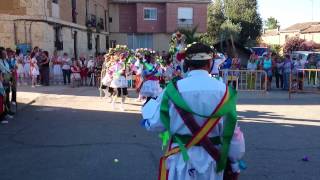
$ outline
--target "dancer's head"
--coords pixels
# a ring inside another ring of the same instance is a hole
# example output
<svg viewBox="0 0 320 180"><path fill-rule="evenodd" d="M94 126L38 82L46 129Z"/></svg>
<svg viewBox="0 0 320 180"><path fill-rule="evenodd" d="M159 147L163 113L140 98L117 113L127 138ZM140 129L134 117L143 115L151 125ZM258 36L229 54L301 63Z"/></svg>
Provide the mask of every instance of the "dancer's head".
<svg viewBox="0 0 320 180"><path fill-rule="evenodd" d="M211 47L208 46L201 43L194 43L190 45L189 45L187 49L186 50L186 54L185 65L187 69L192 70L201 70L199 69L210 71L213 63L212 61L214 52Z"/></svg>

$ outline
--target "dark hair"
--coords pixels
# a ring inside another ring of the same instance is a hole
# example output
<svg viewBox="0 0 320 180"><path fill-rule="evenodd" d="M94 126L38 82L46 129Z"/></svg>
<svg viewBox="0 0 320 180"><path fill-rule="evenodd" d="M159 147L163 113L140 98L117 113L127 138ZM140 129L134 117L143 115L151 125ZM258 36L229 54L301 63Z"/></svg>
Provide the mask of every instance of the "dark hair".
<svg viewBox="0 0 320 180"><path fill-rule="evenodd" d="M213 49L210 47L204 44L200 43L195 43L191 45L191 46L187 48L186 53L186 57L187 57L193 54L200 53L207 53L209 54L214 53Z"/></svg>
<svg viewBox="0 0 320 180"><path fill-rule="evenodd" d="M146 54L145 56L145 60L149 63L150 63L152 58L151 54Z"/></svg>
<svg viewBox="0 0 320 180"><path fill-rule="evenodd" d="M184 71L185 71L190 68L197 69L201 69L209 65L211 60L187 60L185 61L184 62Z"/></svg>
<svg viewBox="0 0 320 180"><path fill-rule="evenodd" d="M36 54L37 53L33 52L30 54L30 58L32 59Z"/></svg>
<svg viewBox="0 0 320 180"><path fill-rule="evenodd" d="M48 57L49 57L49 52L47 51L42 52Z"/></svg>
<svg viewBox="0 0 320 180"><path fill-rule="evenodd" d="M7 58L3 55L6 55L3 53L6 53L4 48L2 48L4 49L0 48L0 59L4 59Z"/></svg>
<svg viewBox="0 0 320 180"><path fill-rule="evenodd" d="M20 55L21 51L18 47L16 50L16 55Z"/></svg>

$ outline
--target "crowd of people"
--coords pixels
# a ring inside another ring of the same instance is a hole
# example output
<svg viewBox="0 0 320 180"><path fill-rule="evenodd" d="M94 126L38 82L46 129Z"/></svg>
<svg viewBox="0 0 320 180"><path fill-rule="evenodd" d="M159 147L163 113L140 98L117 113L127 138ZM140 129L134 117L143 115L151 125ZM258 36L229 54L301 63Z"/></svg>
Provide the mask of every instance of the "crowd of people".
<svg viewBox="0 0 320 180"><path fill-rule="evenodd" d="M1 123L8 123L8 119L12 119L14 114L12 107L15 107L16 103L17 87L16 79L17 75L15 66L16 62L15 55L16 57L16 52L15 52L10 49L6 49L2 47L0 47L0 119Z"/></svg>
<svg viewBox="0 0 320 180"><path fill-rule="evenodd" d="M320 61L316 59L315 55L311 55L307 61L303 61L301 55L296 58L291 57L289 54L285 55L284 58L281 58L275 54L272 53L266 54L260 59L253 53L250 57L247 68L251 70L255 70L257 69L264 70L267 74L268 86L268 90L270 90L273 77L275 77L275 82L276 88L285 90L289 90L290 82L290 77L292 74L292 86L296 86L302 91L304 83L303 80L306 79L311 86L316 87L316 72L307 72L311 74L306 74L300 69L320 69Z"/></svg>
<svg viewBox="0 0 320 180"><path fill-rule="evenodd" d="M3 59L7 59L11 62L10 66L14 71L18 86L21 85L30 85L34 87L41 85L44 86L48 86L51 84L55 85L59 85L63 84L65 85L80 86L86 86L88 85L93 86L97 86L97 77L100 77L99 73L99 69L104 61L103 54L99 54L95 56L91 55L87 58L85 55L81 55L78 59L69 57L68 53L63 53L60 57L56 51L50 56L48 52L43 50L36 46L31 52L28 51L25 55L21 53L19 49L15 51L9 49L5 49L7 55Z"/></svg>
<svg viewBox="0 0 320 180"><path fill-rule="evenodd" d="M98 54L95 56L91 55L87 58L85 55L81 55L78 59L69 57L68 53L64 53L60 57L56 51L51 56L48 51L43 50L38 47L34 47L31 51L27 51L24 55L19 49L13 50L9 48L0 47L0 91L1 95L0 100L1 105L0 110L1 117L0 119L1 123L8 123L8 120L13 118L14 113L11 108L16 107L16 102L17 86L30 85L31 87L55 85L70 85L71 87L88 86L99 86L101 68L104 61L103 54Z"/></svg>
<svg viewBox="0 0 320 180"><path fill-rule="evenodd" d="M315 55L311 55L307 61L303 61L301 56L294 58L287 54L282 58L274 53L264 53L262 57L260 57L253 51L245 66L241 65L243 64L237 56L232 58L226 53L217 59L223 59L217 63L218 67L213 73L218 75L219 71L222 76L221 71L226 72L224 75L227 76L239 76L241 72L229 72L235 70L247 70L246 75L246 89L255 89L259 88L262 89L266 88L269 92L275 84L275 88L285 90L289 90L290 82L290 75L291 77L292 88L298 88L302 91L304 83L303 80L307 80L307 84L313 87L316 87L320 80L317 81L317 74L320 74L315 72L304 72L300 69L320 69L320 60L317 60ZM260 73L253 73L258 71L265 71L265 74ZM267 87L264 87L265 80L267 80ZM256 76L259 74L261 76Z"/></svg>
<svg viewBox="0 0 320 180"><path fill-rule="evenodd" d="M135 87L139 95L137 101L149 100L158 97L168 82L175 78L181 78L187 76L185 60L186 59L185 52L188 45L185 44L185 36L179 32L172 35L169 51L157 52L151 49L141 49L133 50L125 46L118 45L105 54L89 55L87 58L83 53L78 58L70 57L67 52L59 56L56 51L51 55L46 51L36 47L24 54L18 49L16 50L1 48L1 60L0 64L1 76L1 92L4 106L1 120L6 120L12 117L11 104L16 105L16 90L19 85L43 86L56 85L70 85L71 87L88 86L93 86L100 87L110 99L113 108L116 108L117 99L121 97L120 109L124 110L123 104L128 93L128 77L131 77L132 87ZM298 89L303 89L303 73L298 69L320 69L320 61L317 61L313 55L305 62L300 57L293 59L288 55L283 59L275 54L267 53L260 57L253 51L245 67L238 56L231 57L226 53L215 53L210 74L228 84L228 80L219 77L223 76L240 76L239 72L229 72L233 70L247 70L246 85L246 89L255 89L259 82L261 87L271 91L273 79L277 89L289 90L290 81L290 75L293 75L293 81ZM317 77L316 73L311 72L308 76L308 83L316 87ZM258 77L256 73L249 73L258 70L266 71L263 75ZM262 87L267 79L266 87ZM233 84L235 88L239 84ZM8 121L1 121L5 123Z"/></svg>

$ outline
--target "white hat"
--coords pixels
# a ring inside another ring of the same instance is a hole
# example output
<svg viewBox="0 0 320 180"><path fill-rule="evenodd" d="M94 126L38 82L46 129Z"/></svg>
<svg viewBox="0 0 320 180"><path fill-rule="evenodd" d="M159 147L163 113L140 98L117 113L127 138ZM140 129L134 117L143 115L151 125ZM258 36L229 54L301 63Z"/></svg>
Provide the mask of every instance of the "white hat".
<svg viewBox="0 0 320 180"><path fill-rule="evenodd" d="M186 60L209 60L213 59L213 54L203 53L198 53L194 54L191 54L186 57Z"/></svg>

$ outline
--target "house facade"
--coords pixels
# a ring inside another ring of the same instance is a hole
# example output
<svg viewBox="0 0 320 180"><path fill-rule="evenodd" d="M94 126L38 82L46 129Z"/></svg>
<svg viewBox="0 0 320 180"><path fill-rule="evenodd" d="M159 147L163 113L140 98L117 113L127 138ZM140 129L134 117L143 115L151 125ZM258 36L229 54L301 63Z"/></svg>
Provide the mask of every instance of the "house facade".
<svg viewBox="0 0 320 180"><path fill-rule="evenodd" d="M43 49L47 50L51 53L55 50L61 53L66 52L75 57L83 53L86 54L92 54L100 52L107 52L109 40L108 23L108 0L13 0L11 1L0 1L0 46L12 48L20 47L21 49L25 50L32 47L38 46Z"/></svg>
<svg viewBox="0 0 320 180"><path fill-rule="evenodd" d="M285 29L281 30L277 29L269 30L265 30L261 38L262 38L263 42L270 45L281 45L281 46L285 44L287 39L290 38L294 37L298 37L307 41L311 41L320 44L320 22L306 22L304 23L298 23L291 26Z"/></svg>
<svg viewBox="0 0 320 180"><path fill-rule="evenodd" d="M207 31L207 7L210 2L209 0L111 0L109 4L109 10L110 40L111 44L127 44L129 48L135 49L138 48L152 48L159 51L167 51L171 36L178 28L192 28L196 26L198 27L198 33L203 33Z"/></svg>

